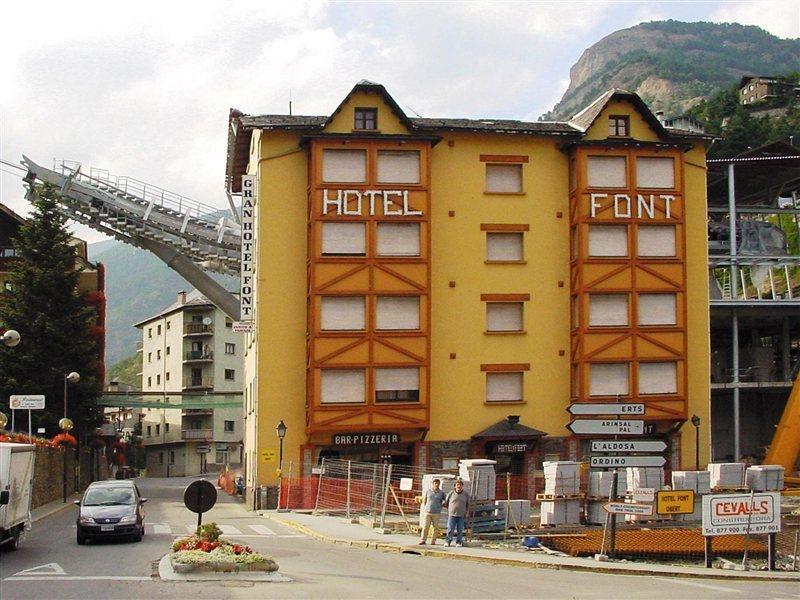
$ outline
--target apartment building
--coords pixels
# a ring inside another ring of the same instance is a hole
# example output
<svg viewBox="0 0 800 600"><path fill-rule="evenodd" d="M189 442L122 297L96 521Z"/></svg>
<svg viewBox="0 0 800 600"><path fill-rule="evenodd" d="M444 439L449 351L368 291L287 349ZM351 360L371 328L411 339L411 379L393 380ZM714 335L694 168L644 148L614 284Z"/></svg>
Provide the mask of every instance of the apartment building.
<svg viewBox="0 0 800 600"><path fill-rule="evenodd" d="M325 456L443 468L461 456L497 459L498 470L534 476L546 456L580 459L588 454L589 438L569 430L569 406L589 402L644 403L645 434L668 442L669 467L692 466L696 433L683 425L694 413L702 417L700 456L708 460L709 370L705 149L706 135L665 128L636 94L611 89L567 122L408 117L382 85L362 80L327 116L229 114L228 190L254 189L253 334L247 334L245 360L246 487L275 483L277 467L293 463L295 474L307 474ZM282 465L264 459L280 449L274 426L281 421L287 426Z"/></svg>
<svg viewBox="0 0 800 600"><path fill-rule="evenodd" d="M152 476L185 476L215 471L227 465L240 463L243 435L241 407L215 407L212 399L222 392L241 392L243 379L243 335L233 332L232 321L198 291L178 292L177 301L158 314L134 325L142 331L142 340L139 350L142 354L142 391L148 394L150 400L159 400L157 393L163 394L164 408L145 408L141 434L145 445L148 474ZM193 408L180 407L191 398ZM202 407L204 397L208 397L208 407Z"/></svg>

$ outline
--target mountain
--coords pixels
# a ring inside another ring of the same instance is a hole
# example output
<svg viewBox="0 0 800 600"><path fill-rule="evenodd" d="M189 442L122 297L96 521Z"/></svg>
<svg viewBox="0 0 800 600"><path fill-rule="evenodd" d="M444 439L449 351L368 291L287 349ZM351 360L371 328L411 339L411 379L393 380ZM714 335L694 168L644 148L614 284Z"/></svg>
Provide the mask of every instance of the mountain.
<svg viewBox="0 0 800 600"><path fill-rule="evenodd" d="M605 90L614 87L636 92L655 110L662 110L669 115L679 114L716 91L749 74L768 75L783 74L797 69L800 64L800 39L780 39L755 26L746 26L734 23L719 24L705 22L687 23L670 20L645 23L612 33L587 49L570 70L570 84L563 97L550 112L541 117L545 120L561 120L568 119L589 104Z"/></svg>
<svg viewBox="0 0 800 600"><path fill-rule="evenodd" d="M106 295L107 301L106 318L106 365L110 367L136 353L136 342L140 340L140 333L132 324L156 314L175 301L178 290L190 291L194 288L174 271L149 252L117 241L102 241L88 246L89 261L102 263L106 270ZM229 290L237 290L238 278L213 274L216 280Z"/></svg>

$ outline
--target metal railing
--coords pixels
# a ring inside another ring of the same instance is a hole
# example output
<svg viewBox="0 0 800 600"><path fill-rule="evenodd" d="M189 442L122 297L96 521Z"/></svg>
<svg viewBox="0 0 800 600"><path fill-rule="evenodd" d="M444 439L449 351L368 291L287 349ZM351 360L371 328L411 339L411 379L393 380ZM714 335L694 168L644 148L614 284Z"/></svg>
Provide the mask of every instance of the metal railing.
<svg viewBox="0 0 800 600"><path fill-rule="evenodd" d="M213 351L194 350L190 350L185 353L185 360L213 360Z"/></svg>
<svg viewBox="0 0 800 600"><path fill-rule="evenodd" d="M181 440L192 441L200 440L203 441L209 441L213 440L213 429L183 429L181 432Z"/></svg>
<svg viewBox="0 0 800 600"><path fill-rule="evenodd" d="M214 329L213 325L208 325L201 323L188 323L184 325L184 335L208 335L213 334Z"/></svg>
<svg viewBox="0 0 800 600"><path fill-rule="evenodd" d="M199 388L213 388L214 384L213 381L213 377L208 377L196 378L195 377L184 379L183 386L184 389Z"/></svg>

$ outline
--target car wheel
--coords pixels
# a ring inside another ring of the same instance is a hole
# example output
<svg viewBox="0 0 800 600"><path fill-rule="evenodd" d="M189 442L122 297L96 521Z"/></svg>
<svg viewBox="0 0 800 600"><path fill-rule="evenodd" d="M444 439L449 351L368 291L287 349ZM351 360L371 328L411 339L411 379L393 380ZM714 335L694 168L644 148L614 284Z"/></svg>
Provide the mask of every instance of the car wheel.
<svg viewBox="0 0 800 600"><path fill-rule="evenodd" d="M10 541L7 544L7 548L12 551L14 551L18 549L20 545L21 529L18 527L13 530L10 537Z"/></svg>
<svg viewBox="0 0 800 600"><path fill-rule="evenodd" d="M140 531L132 537L133 541L136 542L140 542L142 541L143 533Z"/></svg>
<svg viewBox="0 0 800 600"><path fill-rule="evenodd" d="M87 537L83 534L79 532L76 535L76 541L78 545L85 545L87 542Z"/></svg>

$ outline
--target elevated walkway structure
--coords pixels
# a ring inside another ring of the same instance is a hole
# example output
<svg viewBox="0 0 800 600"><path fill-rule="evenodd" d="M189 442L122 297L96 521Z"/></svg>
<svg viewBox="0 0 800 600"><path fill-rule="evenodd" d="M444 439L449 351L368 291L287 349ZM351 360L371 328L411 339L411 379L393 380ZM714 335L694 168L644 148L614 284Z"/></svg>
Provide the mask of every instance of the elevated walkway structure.
<svg viewBox="0 0 800 600"><path fill-rule="evenodd" d="M33 193L37 182L53 184L61 190L60 210L67 217L126 243L150 251L182 276L234 320L239 320L239 303L237 298L214 280L206 271L238 275L240 264L240 227L237 214L231 200L232 219L225 216L213 217L221 211L215 208L129 177L111 175L107 170L91 169L88 174L83 172L80 164L72 161L56 160L52 169L44 167L24 156L22 163L27 170L25 180Z"/></svg>

